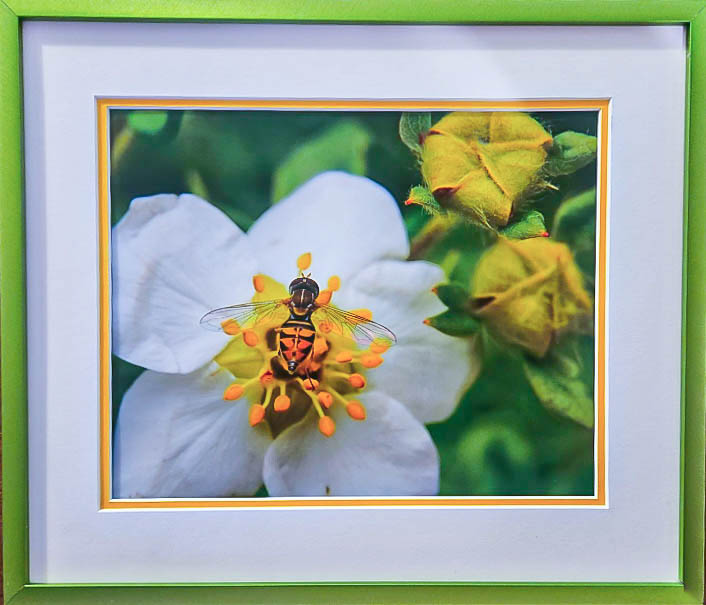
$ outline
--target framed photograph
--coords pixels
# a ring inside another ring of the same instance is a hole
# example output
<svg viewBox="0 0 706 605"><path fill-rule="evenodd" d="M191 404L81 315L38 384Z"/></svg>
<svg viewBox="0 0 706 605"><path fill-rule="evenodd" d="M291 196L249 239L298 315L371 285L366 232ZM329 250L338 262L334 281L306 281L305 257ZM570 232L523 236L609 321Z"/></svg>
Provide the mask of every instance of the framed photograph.
<svg viewBox="0 0 706 605"><path fill-rule="evenodd" d="M253 7L236 0L215 5L117 2L102 7L78 0L63 4L14 1L0 7L0 130L3 142L0 260L4 589L7 602L267 602L702 603L704 595L704 488L706 197L703 105L706 34L702 2L486 2L466 6L443 1L432 9L410 3L300 6L287 2Z"/></svg>

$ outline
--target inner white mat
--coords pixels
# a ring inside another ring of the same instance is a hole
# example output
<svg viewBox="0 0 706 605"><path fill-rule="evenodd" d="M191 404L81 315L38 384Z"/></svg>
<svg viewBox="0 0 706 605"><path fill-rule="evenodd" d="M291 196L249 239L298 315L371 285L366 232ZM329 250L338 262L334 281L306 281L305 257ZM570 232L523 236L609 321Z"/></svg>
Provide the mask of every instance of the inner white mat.
<svg viewBox="0 0 706 605"><path fill-rule="evenodd" d="M30 451L30 577L32 582L443 581L671 582L678 581L679 528L680 318L686 32L680 27L516 27L74 23L28 21L23 24L25 103ZM286 509L98 511L98 318L96 96L253 98L443 99L611 98L612 107L609 197L608 378L609 509L525 509L491 508L441 509Z"/></svg>

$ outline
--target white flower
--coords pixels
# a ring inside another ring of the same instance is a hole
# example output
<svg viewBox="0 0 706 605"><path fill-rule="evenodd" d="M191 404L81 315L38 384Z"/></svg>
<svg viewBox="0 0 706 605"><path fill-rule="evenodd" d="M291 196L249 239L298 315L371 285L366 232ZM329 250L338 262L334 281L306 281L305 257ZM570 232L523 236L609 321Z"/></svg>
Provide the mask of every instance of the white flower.
<svg viewBox="0 0 706 605"><path fill-rule="evenodd" d="M113 349L117 356L147 369L127 391L121 405L114 440L113 496L117 498L250 496L264 483L271 496L433 495L438 492L439 464L437 451L424 424L447 418L479 369L471 341L448 337L421 322L444 309L430 289L444 278L439 267L423 261L407 262L408 241L397 205L385 189L365 178L334 172L317 176L263 214L246 234L211 204L193 195L160 195L135 199L121 221L113 229ZM342 309L370 309L376 321L390 328L398 337L396 346L347 351L334 339L317 338L318 383L315 392L304 388L301 378L273 376L268 365L273 347L265 332L254 329L231 335L203 330L198 321L210 309L253 300L253 283L260 298L284 297L285 287L296 276L295 261L305 252L303 263L312 258L313 278L335 291L335 304Z"/></svg>

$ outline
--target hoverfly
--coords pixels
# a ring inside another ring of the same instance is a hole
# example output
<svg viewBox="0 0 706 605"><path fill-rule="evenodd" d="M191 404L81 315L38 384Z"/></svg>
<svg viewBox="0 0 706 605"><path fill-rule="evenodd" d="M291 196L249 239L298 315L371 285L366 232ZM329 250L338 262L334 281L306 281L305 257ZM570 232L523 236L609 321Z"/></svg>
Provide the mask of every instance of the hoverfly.
<svg viewBox="0 0 706 605"><path fill-rule="evenodd" d="M375 341L383 341L389 346L396 342L396 337L393 332L384 326L360 315L342 310L330 304L316 303L320 287L309 275L296 277L289 285L289 297L282 299L233 305L213 310L204 315L200 321L201 325L213 330L222 331L227 323L236 322L241 327L271 320L279 310L286 308L289 312L289 317L275 330L277 334L276 350L284 368L292 376L301 367L306 371L305 362L311 358L317 331L311 316L318 322L320 327L324 325L331 331L341 335L350 337L360 345L366 346Z"/></svg>

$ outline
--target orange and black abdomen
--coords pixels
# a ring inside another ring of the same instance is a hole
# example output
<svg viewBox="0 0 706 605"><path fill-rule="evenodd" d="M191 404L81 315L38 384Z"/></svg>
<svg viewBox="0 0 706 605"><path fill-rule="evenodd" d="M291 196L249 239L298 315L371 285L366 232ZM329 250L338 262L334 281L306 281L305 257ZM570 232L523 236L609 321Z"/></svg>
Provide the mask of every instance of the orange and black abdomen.
<svg viewBox="0 0 706 605"><path fill-rule="evenodd" d="M290 318L281 327L279 331L279 354L286 364L290 372L294 372L299 364L306 360L311 353L316 333L312 322L308 320Z"/></svg>

